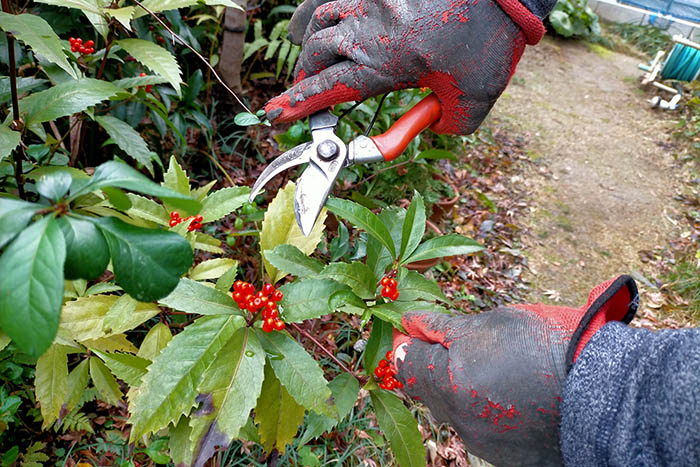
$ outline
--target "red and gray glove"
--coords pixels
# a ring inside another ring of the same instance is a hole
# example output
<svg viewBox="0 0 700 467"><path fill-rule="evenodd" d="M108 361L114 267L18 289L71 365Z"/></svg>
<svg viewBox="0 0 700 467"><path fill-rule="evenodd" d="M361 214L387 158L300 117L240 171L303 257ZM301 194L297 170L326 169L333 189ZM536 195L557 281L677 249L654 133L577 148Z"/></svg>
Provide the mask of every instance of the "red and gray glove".
<svg viewBox="0 0 700 467"><path fill-rule="evenodd" d="M516 0L307 0L298 7L289 25L291 41L304 44L295 71L296 85L267 103L265 109L269 119L282 122L292 121L341 102L354 101L404 88L428 87L436 94L442 106L442 117L430 128L439 133L467 134L476 130L506 86L527 44L536 44L544 33L542 21Z"/></svg>
<svg viewBox="0 0 700 467"><path fill-rule="evenodd" d="M637 287L630 276L621 276L598 286L591 292L586 306L577 309L543 305L517 305L469 316L453 316L445 314L413 312L404 314L403 323L408 335L394 332L394 363L398 369L398 379L404 383L404 390L427 405L436 419L450 423L461 436L468 451L498 466L547 466L563 464L559 448L560 407L562 390L569 369L593 334L607 322L613 320L629 323L636 312L638 300Z"/></svg>

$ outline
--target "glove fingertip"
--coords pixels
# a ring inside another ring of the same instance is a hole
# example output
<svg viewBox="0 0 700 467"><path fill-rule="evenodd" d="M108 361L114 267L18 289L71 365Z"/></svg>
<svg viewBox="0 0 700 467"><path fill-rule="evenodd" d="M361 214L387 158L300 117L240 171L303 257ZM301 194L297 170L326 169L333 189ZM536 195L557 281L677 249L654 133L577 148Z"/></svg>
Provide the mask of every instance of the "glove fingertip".
<svg viewBox="0 0 700 467"><path fill-rule="evenodd" d="M450 316L438 313L414 311L415 312L406 312L402 317L402 323L409 336L419 339L428 343L439 343L448 348L450 343L446 339L448 328L444 326L446 319L450 319Z"/></svg>

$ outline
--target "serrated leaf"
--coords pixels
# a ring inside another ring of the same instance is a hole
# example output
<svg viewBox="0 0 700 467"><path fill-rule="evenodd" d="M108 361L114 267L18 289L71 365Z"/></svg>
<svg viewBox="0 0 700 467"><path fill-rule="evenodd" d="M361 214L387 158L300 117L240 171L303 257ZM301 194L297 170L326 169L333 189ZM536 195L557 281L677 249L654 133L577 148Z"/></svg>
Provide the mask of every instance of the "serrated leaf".
<svg viewBox="0 0 700 467"><path fill-rule="evenodd" d="M238 436L240 428L247 422L251 411L255 406L263 384L265 360L265 354L257 337L251 328L244 327L236 331L231 339L221 350L202 378L197 389L199 393L197 400L203 405L192 415L190 424L192 428L190 439L198 448L195 465L202 465L213 456L217 445L226 446Z"/></svg>
<svg viewBox="0 0 700 467"><path fill-rule="evenodd" d="M89 370L92 381L99 394L99 399L112 405L118 405L122 398L122 393L116 380L110 371L100 359L96 357L90 357L89 364Z"/></svg>
<svg viewBox="0 0 700 467"><path fill-rule="evenodd" d="M131 31L131 20L134 14L136 7L132 6L126 6L128 7L116 8L105 9L106 14L115 19L121 24L123 25L126 30Z"/></svg>
<svg viewBox="0 0 700 467"><path fill-rule="evenodd" d="M393 453L400 467L422 467L426 465L426 451L417 425L417 421L399 398L387 391L381 390L371 390L370 394L373 407L379 427L388 439Z"/></svg>
<svg viewBox="0 0 700 467"><path fill-rule="evenodd" d="M188 197L191 193L189 179L187 174L179 164L174 156L170 157L168 169L164 175L164 179L163 186Z"/></svg>
<svg viewBox="0 0 700 467"><path fill-rule="evenodd" d="M201 202L209 193L211 189L219 181L213 180L205 185L192 190L191 196L195 199Z"/></svg>
<svg viewBox="0 0 700 467"><path fill-rule="evenodd" d="M42 467L45 465L45 461L49 461L49 457L44 453L40 451L46 448L46 443L37 441L28 447L27 452L22 456L23 460L20 467Z"/></svg>
<svg viewBox="0 0 700 467"><path fill-rule="evenodd" d="M97 14L100 14L101 12L94 2L83 0L37 0L37 3L40 3L57 6L77 9L81 11L85 11Z"/></svg>
<svg viewBox="0 0 700 467"><path fill-rule="evenodd" d="M216 283L215 288L225 293L228 293L232 287L235 281L237 276L238 270L237 265L235 268L231 268L226 272L218 279Z"/></svg>
<svg viewBox="0 0 700 467"><path fill-rule="evenodd" d="M150 85L162 84L168 82L166 79L158 75L149 75L145 76L140 76L134 77L124 78L117 80L111 82L120 88L124 89L128 89Z"/></svg>
<svg viewBox="0 0 700 467"><path fill-rule="evenodd" d="M238 266L238 262L239 261L227 258L216 258L214 259L206 260L197 265L192 271L190 275L190 279L197 281L209 279L217 279L229 270Z"/></svg>
<svg viewBox="0 0 700 467"><path fill-rule="evenodd" d="M160 430L176 420L183 414L188 413L195 404L196 384L222 347L226 344L235 331L245 323L242 317L228 315L202 317L186 327L170 341L168 345L149 366L147 374L143 378L139 390L130 401L129 408L131 415L130 421L133 426L131 433L131 440L135 440L146 434Z"/></svg>
<svg viewBox="0 0 700 467"><path fill-rule="evenodd" d="M335 416L337 412L330 398L331 394L328 384L324 377L323 371L318 364L306 351L301 345L284 333L274 332L269 334L257 333L264 349L270 356L269 361L277 377L297 403L312 411L331 416Z"/></svg>
<svg viewBox="0 0 700 467"><path fill-rule="evenodd" d="M193 254L188 242L182 237L172 232L139 228L128 224L114 217L96 219L97 225L102 232L109 247L116 282L128 293L136 299L143 302L154 301L167 295L177 286L181 275L185 273L192 264Z"/></svg>
<svg viewBox="0 0 700 467"><path fill-rule="evenodd" d="M0 250L9 242L27 225L37 211L43 207L38 204L15 199L0 197Z"/></svg>
<svg viewBox="0 0 700 467"><path fill-rule="evenodd" d="M394 327L403 332L403 328L401 318L403 311L401 307L403 304L398 305L394 302L377 305L370 308L370 311L374 317L377 317L389 323ZM402 302L406 304L410 302Z"/></svg>
<svg viewBox="0 0 700 467"><path fill-rule="evenodd" d="M401 268L398 279L398 289L400 293L398 300L403 301L426 300L438 300L446 303L447 299L436 281L427 279L421 274Z"/></svg>
<svg viewBox="0 0 700 467"><path fill-rule="evenodd" d="M95 119L106 131L110 137L117 145L121 149L128 155L147 168L151 175L153 174L153 167L152 163L153 157L153 153L139 133L128 124L120 119L108 115L95 117Z"/></svg>
<svg viewBox="0 0 700 467"><path fill-rule="evenodd" d="M184 466L189 466L193 465L195 452L195 448L190 441L190 435L191 431L189 418L184 416L179 419L176 425L169 430L169 442L168 444L170 457L175 465L179 467Z"/></svg>
<svg viewBox="0 0 700 467"><path fill-rule="evenodd" d="M221 242L215 238L209 235L199 232L195 232L195 242L194 247L200 250L219 254L223 254L224 250L220 248Z"/></svg>
<svg viewBox="0 0 700 467"><path fill-rule="evenodd" d="M99 103L117 94L121 90L108 81L87 78L83 78L62 83L40 92L34 93L24 98L19 101L21 112L25 114L25 122L26 126L50 121L84 111L90 107Z"/></svg>
<svg viewBox="0 0 700 467"><path fill-rule="evenodd" d="M97 279L105 270L109 262L110 257L106 239L93 223L86 220L73 217L63 217L58 220L66 245L66 257L63 268L66 279L81 279L92 280Z"/></svg>
<svg viewBox="0 0 700 467"><path fill-rule="evenodd" d="M153 182L145 176L129 166L123 163L115 161L109 161L97 167L92 178L87 181L81 182L79 186L74 185L70 191L73 198L107 186L111 186L138 192L144 194L155 196L168 203L179 208L193 212L197 212L201 207L200 203L187 196L176 192Z"/></svg>
<svg viewBox="0 0 700 467"><path fill-rule="evenodd" d="M12 130L8 127L0 124L0 162L5 158L9 156L12 152L19 144L21 140L21 132Z"/></svg>
<svg viewBox="0 0 700 467"><path fill-rule="evenodd" d="M42 79L38 79L31 77L17 77L16 80L17 93L20 96L32 90L49 82L48 80ZM12 92L11 91L10 77L0 77L0 105L10 101ZM1 155L0 159L2 159Z"/></svg>
<svg viewBox="0 0 700 467"><path fill-rule="evenodd" d="M402 231L401 245L399 254L399 258L410 256L416 249L424 235L426 221L425 208L422 196L415 189L413 199L406 213L404 220Z"/></svg>
<svg viewBox="0 0 700 467"><path fill-rule="evenodd" d="M364 264L359 262L349 263L340 262L328 264L318 276L332 279L340 283L348 285L356 295L364 299L370 299L376 296L377 283L374 274L370 268Z"/></svg>
<svg viewBox="0 0 700 467"><path fill-rule="evenodd" d="M173 338L172 334L168 326L161 322L151 328L144 339L136 355L152 362L168 344Z"/></svg>
<svg viewBox="0 0 700 467"><path fill-rule="evenodd" d="M337 408L338 413L336 418L326 416L315 413L309 413L306 423L306 429L299 441L300 446L330 430L348 415L352 409L357 399L360 387L357 379L352 375L348 373L341 373L328 384Z"/></svg>
<svg viewBox="0 0 700 467"><path fill-rule="evenodd" d="M384 358L387 351L392 350L393 344L393 328L390 323L376 317L372 321L372 331L366 345L364 355L364 367L367 373L371 376L374 369L378 365L380 360Z"/></svg>
<svg viewBox="0 0 700 467"><path fill-rule="evenodd" d="M193 6L200 4L203 1L197 0L145 0L142 4L154 13ZM241 10L241 6L229 0L204 0L203 3L209 6L223 6L236 9ZM134 15L134 19L148 14L144 9L138 8Z"/></svg>
<svg viewBox="0 0 700 467"><path fill-rule="evenodd" d="M11 338L5 334L5 333L0 330L0 351L4 349L11 342Z"/></svg>
<svg viewBox="0 0 700 467"><path fill-rule="evenodd" d="M181 92L180 86L182 82L181 75L181 71L176 59L168 50L150 41L139 39L122 39L115 43L121 47L129 54L134 57L137 61L152 71L167 79L173 87L180 98Z"/></svg>
<svg viewBox="0 0 700 467"><path fill-rule="evenodd" d="M291 443L298 430L298 426L304 421L304 407L296 403L276 377L270 365L265 365L264 380L260 397L257 402L255 413L255 420L259 426L258 430L261 443L266 452L270 452L274 447L283 455L287 444Z"/></svg>
<svg viewBox="0 0 700 467"><path fill-rule="evenodd" d="M308 319L316 318L329 313L332 311L329 306L329 298L335 293L342 290L348 290L350 289L346 286L330 279L308 278L289 283L282 286L280 288L284 295L281 304L284 310L283 316L284 322L299 322Z"/></svg>
<svg viewBox="0 0 700 467"><path fill-rule="evenodd" d="M25 14L15 15L2 12L0 15L0 27L6 32L12 33L17 39L23 42L30 47L35 52L60 67L76 80L78 76L67 60L63 51L63 47L59 38L48 23L42 18L34 14Z"/></svg>
<svg viewBox="0 0 700 467"><path fill-rule="evenodd" d="M418 246L414 253L407 258L401 260L401 264L405 264L418 261L429 259L468 254L483 250L485 248L473 239L456 234L450 234L430 239Z"/></svg>
<svg viewBox="0 0 700 467"><path fill-rule="evenodd" d="M262 252L274 249L277 245L286 244L295 246L306 255L312 254L319 242L324 228L326 211L322 210L313 228L308 237L304 236L297 224L294 212L294 196L296 187L293 182L289 182L284 188L279 190L276 196L269 205L265 215L260 236L260 248ZM264 258L265 269L273 284L285 276L283 272L279 271Z"/></svg>
<svg viewBox="0 0 700 467"><path fill-rule="evenodd" d="M317 274L323 269L324 265L318 260L308 256L296 247L292 245L283 244L277 246L272 250L263 251L265 258L276 268L280 271L299 277L305 277Z"/></svg>
<svg viewBox="0 0 700 467"><path fill-rule="evenodd" d="M121 211L125 211L131 208L131 202L124 192L118 188L112 187L103 187L102 190L103 193L107 198L110 204L118 210Z"/></svg>
<svg viewBox="0 0 700 467"><path fill-rule="evenodd" d="M143 302L138 302L126 294L119 297L109 309L105 315L102 325L103 332L108 335L135 328L146 321L155 316L161 311L157 305L153 303Z"/></svg>
<svg viewBox="0 0 700 467"><path fill-rule="evenodd" d="M121 333L99 338L80 341L82 344L89 348L111 353L119 351L123 352L136 353L138 349L127 338L125 334Z"/></svg>
<svg viewBox="0 0 700 467"><path fill-rule="evenodd" d="M365 207L352 201L336 198L329 198L326 203L326 207L339 217L347 220L357 227L365 231L385 246L392 256L395 257L396 249L390 232L378 217Z"/></svg>
<svg viewBox="0 0 700 467"><path fill-rule="evenodd" d="M334 293L329 297L328 304L331 311L339 311L352 314L363 314L367 307L363 300L350 290L340 290Z"/></svg>
<svg viewBox="0 0 700 467"><path fill-rule="evenodd" d="M67 383L68 379L67 357L68 347L55 344L49 347L37 360L34 386L35 384L36 397L41 407L41 412L43 420L42 424L42 428L47 429L59 416L61 407L66 398L68 391Z"/></svg>
<svg viewBox="0 0 700 467"><path fill-rule="evenodd" d="M236 314L240 316L242 312L237 306L230 295L216 289L186 278L182 278L175 289L170 294L159 301L160 304L185 312L206 315Z"/></svg>
<svg viewBox="0 0 700 467"><path fill-rule="evenodd" d="M207 196L202 203L202 209L200 212L203 218L203 222L211 222L223 218L247 202L248 196L250 192L250 188L245 185L240 187L230 187L215 191Z"/></svg>
<svg viewBox="0 0 700 467"><path fill-rule="evenodd" d="M113 375L122 380L131 386L139 386L143 377L146 373L147 369L151 362L138 356L122 353L107 353L92 349L98 355Z"/></svg>
<svg viewBox="0 0 700 467"><path fill-rule="evenodd" d="M88 364L88 359L84 359L68 374L67 381L67 395L64 403L61 407L60 414L60 418L62 418L73 410L81 399L89 381Z"/></svg>
<svg viewBox="0 0 700 467"><path fill-rule="evenodd" d="M393 263L393 256L381 242L373 237L369 236L366 243L367 265L374 271L377 278L381 277L389 266ZM406 211L399 208L385 208L380 212L378 216L380 220L387 228L391 235L394 245L400 245L401 241L402 232Z"/></svg>
<svg viewBox="0 0 700 467"><path fill-rule="evenodd" d="M125 211L129 216L147 220L164 226L168 225L170 218L165 208L160 204L154 201L144 197L130 193L126 194L131 203L131 207Z"/></svg>
<svg viewBox="0 0 700 467"><path fill-rule="evenodd" d="M35 356L41 355L51 345L56 333L63 294L63 263L65 259L65 242L57 223L53 217L44 217L27 228L8 245L0 259L0 328L25 352Z"/></svg>

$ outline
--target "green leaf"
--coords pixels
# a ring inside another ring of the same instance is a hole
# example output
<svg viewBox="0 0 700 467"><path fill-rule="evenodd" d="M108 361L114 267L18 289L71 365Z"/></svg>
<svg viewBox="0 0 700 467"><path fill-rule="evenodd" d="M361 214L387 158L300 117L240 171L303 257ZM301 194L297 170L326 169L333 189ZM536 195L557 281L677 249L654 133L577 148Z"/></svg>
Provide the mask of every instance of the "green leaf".
<svg viewBox="0 0 700 467"><path fill-rule="evenodd" d="M131 422L133 426L131 433L131 440L135 440L146 434L160 430L190 411L195 404L196 390L195 386L222 347L226 344L235 331L244 324L243 318L229 315L202 317L184 328L182 332L176 335L151 364L138 390L130 400Z"/></svg>
<svg viewBox="0 0 700 467"><path fill-rule="evenodd" d="M289 182L284 188L279 190L276 196L269 205L265 215L260 236L260 250L263 252L274 249L277 245L287 244L295 246L306 255L312 254L319 242L324 228L326 213L323 209L308 237L304 236L297 224L294 212L294 196L296 187L293 182ZM270 277L274 284L285 276L284 272L279 271L264 258L265 269Z"/></svg>
<svg viewBox="0 0 700 467"><path fill-rule="evenodd" d="M386 247L391 254L395 259L396 249L393 240L389 231L382 221L367 208L351 201L337 198L329 198L326 203L327 208L336 215L347 220L355 226L364 230Z"/></svg>
<svg viewBox="0 0 700 467"><path fill-rule="evenodd" d="M247 201L251 189L246 186L241 187L230 187L215 191L207 196L202 203L202 209L200 212L203 218L203 222L210 222L221 219L240 207Z"/></svg>
<svg viewBox="0 0 700 467"><path fill-rule="evenodd" d="M234 118L234 124L241 126L250 126L260 124L262 121L254 114L247 112L236 113L236 115Z"/></svg>
<svg viewBox="0 0 700 467"><path fill-rule="evenodd" d="M283 316L284 322L298 322L308 319L316 318L332 312L329 306L329 298L335 293L341 290L348 290L348 287L330 279L308 278L289 283L282 286L280 288L284 295L281 304L284 310Z"/></svg>
<svg viewBox="0 0 700 467"><path fill-rule="evenodd" d="M162 84L167 82L167 79L157 75L149 75L145 76L141 76L125 78L113 81L111 82L115 85L123 89L128 89L150 85Z"/></svg>
<svg viewBox="0 0 700 467"><path fill-rule="evenodd" d="M282 244L277 246L272 250L268 250L263 252L266 259L273 266L280 271L299 277L305 277L319 273L324 268L323 263L308 256L293 245Z"/></svg>
<svg viewBox="0 0 700 467"><path fill-rule="evenodd" d="M109 262L109 252L106 240L102 234L92 222L74 217L62 217L58 220L66 245L66 257L64 265L64 274L67 279L71 280L80 278L88 280L97 279L105 270Z"/></svg>
<svg viewBox="0 0 700 467"><path fill-rule="evenodd" d="M191 195L189 179L186 173L179 164L175 156L171 156L168 169L164 176L163 186L181 194L187 196Z"/></svg>
<svg viewBox="0 0 700 467"><path fill-rule="evenodd" d="M151 362L140 357L124 353L106 353L93 349L93 352L99 356L110 371L118 378L122 380L131 386L139 386L143 377L146 373L147 369Z"/></svg>
<svg viewBox="0 0 700 467"><path fill-rule="evenodd" d="M102 191L107 198L110 204L120 211L125 211L131 208L131 201L122 190L114 187L103 187Z"/></svg>
<svg viewBox="0 0 700 467"><path fill-rule="evenodd" d="M196 449L190 441L190 435L191 431L189 418L182 416L175 426L169 429L169 442L168 446L171 459L176 466L189 466L194 465L194 458Z"/></svg>
<svg viewBox="0 0 700 467"><path fill-rule="evenodd" d="M418 246L424 234L426 221L425 208L422 196L418 192L414 190L414 196L405 216L402 231L401 246L399 254L399 258L410 256Z"/></svg>
<svg viewBox="0 0 700 467"><path fill-rule="evenodd" d="M39 3L69 8L72 8L97 14L101 14L101 12L94 2L83 0L35 0Z"/></svg>
<svg viewBox="0 0 700 467"><path fill-rule="evenodd" d="M11 338L5 334L5 333L0 330L0 351L7 347L11 341Z"/></svg>
<svg viewBox="0 0 700 467"><path fill-rule="evenodd" d="M209 279L217 279L225 273L233 268L237 268L238 264L237 260L226 258L216 258L214 259L206 260L197 265L191 272L190 277L192 280L199 281Z"/></svg>
<svg viewBox="0 0 700 467"><path fill-rule="evenodd" d="M204 0L203 2L199 0L146 0L142 2L143 6L155 13L170 10L190 7L203 3L210 6L220 5L236 9L241 10L241 6L229 0ZM134 15L134 19L147 14L147 12L141 8L138 8Z"/></svg>
<svg viewBox="0 0 700 467"><path fill-rule="evenodd" d="M199 393L196 400L201 403L201 407L192 415L190 424L192 428L190 439L198 448L195 462L202 465L215 454L215 446L228 446L232 440L238 438L239 430L247 421L251 411L255 406L263 384L265 361L265 354L258 339L250 327L244 327L236 331L231 339L221 350L214 361L206 371L197 387Z"/></svg>
<svg viewBox="0 0 700 467"><path fill-rule="evenodd" d="M59 66L76 80L78 77L76 73L67 60L60 40L52 28L44 19L37 15L33 14L25 14L15 15L2 12L0 15L0 27L6 32L12 33L17 39L23 42L30 47L36 53Z"/></svg>
<svg viewBox="0 0 700 467"><path fill-rule="evenodd" d="M363 300L350 290L344 289L334 293L329 297L328 304L331 311L338 311L353 314L363 314L367 307Z"/></svg>
<svg viewBox="0 0 700 467"><path fill-rule="evenodd" d="M39 194L52 201L57 201L65 195L68 191L72 182L72 177L70 173L64 171L60 171L41 176L36 183L36 187Z"/></svg>
<svg viewBox="0 0 700 467"><path fill-rule="evenodd" d="M168 50L150 41L141 39L122 39L115 43L121 47L129 54L134 57L137 61L154 72L167 79L173 87L180 98L181 92L180 86L182 82L180 69L176 59Z"/></svg>
<svg viewBox="0 0 700 467"><path fill-rule="evenodd" d="M75 408L86 390L89 379L88 368L88 359L84 359L68 374L67 381L67 386L68 390L65 402L61 407L60 414L61 419Z"/></svg>
<svg viewBox="0 0 700 467"><path fill-rule="evenodd" d="M230 269L225 273L217 280L215 288L225 293L228 293L236 279L238 271L237 267Z"/></svg>
<svg viewBox="0 0 700 467"><path fill-rule="evenodd" d="M165 208L160 204L150 199L130 193L126 194L132 206L125 211L129 216L147 220L164 226L168 225L170 218Z"/></svg>
<svg viewBox="0 0 700 467"><path fill-rule="evenodd" d="M436 281L427 279L421 274L401 268L398 280L398 289L400 293L398 300L403 301L428 300L437 300L445 302L448 301Z"/></svg>
<svg viewBox="0 0 700 467"><path fill-rule="evenodd" d="M386 352L392 350L393 346L393 328L390 323L375 317L372 322L372 331L366 345L364 355L364 367L367 373L371 376L374 369L385 356Z"/></svg>
<svg viewBox="0 0 700 467"><path fill-rule="evenodd" d="M25 121L26 126L50 121L84 111L90 107L117 94L120 89L109 82L90 78L82 78L77 80L62 83L40 92L34 93L20 100L20 106L21 112L26 114Z"/></svg>
<svg viewBox="0 0 700 467"><path fill-rule="evenodd" d="M21 132L12 130L8 127L0 124L0 162L5 158L9 156L12 152L19 144L21 140Z"/></svg>
<svg viewBox="0 0 700 467"><path fill-rule="evenodd" d="M309 413L306 423L306 429L299 441L300 446L317 437L323 433L329 431L348 415L352 409L357 399L359 391L359 383L355 377L348 373L341 373L328 384L330 389L338 411L337 418L333 418L315 413Z"/></svg>
<svg viewBox="0 0 700 467"><path fill-rule="evenodd" d="M275 448L283 455L287 445L291 443L298 430L298 426L304 421L304 407L295 401L276 377L270 365L265 365L264 381L259 399L258 399L255 411L255 420L259 425L260 442L267 453Z"/></svg>
<svg viewBox="0 0 700 467"><path fill-rule="evenodd" d="M182 278L175 289L167 296L158 301L160 304L173 308L180 311L204 315L210 315L235 314L240 316L242 313L231 296L231 295L198 282L186 278Z"/></svg>
<svg viewBox="0 0 700 467"><path fill-rule="evenodd" d="M0 258L0 328L25 352L35 356L41 355L50 345L56 333L63 296L63 263L65 259L65 242L57 223L53 217L44 217L27 228L9 244Z"/></svg>
<svg viewBox="0 0 700 467"><path fill-rule="evenodd" d="M168 344L173 338L172 334L168 326L164 323L160 322L151 328L144 339L136 355L146 360L153 361Z"/></svg>
<svg viewBox="0 0 700 467"><path fill-rule="evenodd" d="M80 342L86 347L91 349L109 353L118 352L124 352L135 353L139 350L129 341L124 333L119 333L95 339L84 340Z"/></svg>
<svg viewBox="0 0 700 467"><path fill-rule="evenodd" d="M100 359L96 357L90 357L89 364L90 376L99 394L99 399L111 405L118 405L122 398L122 393L116 380L110 371Z"/></svg>
<svg viewBox="0 0 700 467"><path fill-rule="evenodd" d="M16 80L17 92L20 96L32 90L49 82L48 80L42 79L38 79L31 77L17 77ZM10 101L11 97L11 86L9 77L0 77L0 105ZM1 155L0 159L2 159Z"/></svg>
<svg viewBox="0 0 700 467"><path fill-rule="evenodd" d="M89 181L76 188L75 183L71 193L72 198L91 192L106 186L111 186L155 196L172 205L191 212L198 212L202 205L187 195L181 194L153 182L145 176L129 166L123 163L115 161L111 161L102 164L96 168L94 175Z"/></svg>
<svg viewBox="0 0 700 467"><path fill-rule="evenodd" d="M270 356L269 361L277 377L297 403L312 411L331 416L337 413L331 399L331 393L323 372L316 361L311 357L301 345L292 339L286 333L276 332L266 334L259 332L259 337L264 349Z"/></svg>
<svg viewBox="0 0 700 467"><path fill-rule="evenodd" d="M182 237L172 232L138 228L113 217L95 219L95 221L105 237L110 251L116 281L125 291L138 300L143 302L156 300L169 294L177 285L180 280L180 276L186 272L192 264L193 254L188 242Z"/></svg>
<svg viewBox="0 0 700 467"><path fill-rule="evenodd" d="M127 7L117 8L116 9L112 8L105 10L106 14L115 19L121 24L123 25L126 30L131 31L131 20L133 16L136 6L128 6Z"/></svg>
<svg viewBox="0 0 700 467"><path fill-rule="evenodd" d="M326 277L347 285L352 289L355 294L364 299L370 299L376 296L377 283L374 274L370 268L364 264L359 262L347 263L342 262L332 263L327 265L320 274L321 277Z"/></svg>
<svg viewBox="0 0 700 467"><path fill-rule="evenodd" d="M215 238L209 235L199 232L195 232L195 242L194 247L200 250L218 254L225 254L224 250L220 248L221 242Z"/></svg>
<svg viewBox="0 0 700 467"><path fill-rule="evenodd" d="M161 311L155 303L138 302L130 296L125 294L121 296L114 302L105 315L102 325L102 330L107 335L133 329L155 316Z"/></svg>
<svg viewBox="0 0 700 467"><path fill-rule="evenodd" d="M197 200L201 202L209 193L211 189L219 181L213 180L205 185L192 190L191 196Z"/></svg>
<svg viewBox="0 0 700 467"><path fill-rule="evenodd" d="M373 407L379 427L383 433L388 439L393 453L400 467L421 467L426 465L426 452L422 441L422 437L418 429L417 421L399 398L387 391L373 389L370 393Z"/></svg>
<svg viewBox="0 0 700 467"><path fill-rule="evenodd" d="M428 259L470 254L484 249L484 247L474 240L457 234L450 234L430 239L420 245L410 257L401 260L401 264L405 264Z"/></svg>
<svg viewBox="0 0 700 467"><path fill-rule="evenodd" d="M571 21L568 14L561 10L556 10L551 12L548 18L553 27L554 27L555 31L565 37L571 37L574 33L574 29Z"/></svg>
<svg viewBox="0 0 700 467"><path fill-rule="evenodd" d="M37 211L44 206L37 204L15 199L0 197L0 249L2 248L18 234L29 222Z"/></svg>
<svg viewBox="0 0 700 467"><path fill-rule="evenodd" d="M380 278L393 261L393 256L386 247L375 238L370 236L367 240L366 248L367 254L367 264L375 273L375 277ZM406 210L398 208L385 208L380 212L378 216L381 222L386 226L390 233L393 240L393 245L400 245L401 241L403 225L405 220Z"/></svg>
<svg viewBox="0 0 700 467"><path fill-rule="evenodd" d="M128 155L132 157L139 163L146 167L151 174L153 174L153 168L152 161L154 154L148 147L141 135L128 124L120 119L108 115L95 117L95 119L106 131L110 137L117 145L121 149Z"/></svg>
<svg viewBox="0 0 700 467"><path fill-rule="evenodd" d="M37 400L41 406L41 412L43 420L41 428L45 429L58 419L62 405L68 393L68 388L67 384L68 378L67 357L68 347L61 345L54 344L49 347L47 351L40 356L36 363L35 382L34 382Z"/></svg>

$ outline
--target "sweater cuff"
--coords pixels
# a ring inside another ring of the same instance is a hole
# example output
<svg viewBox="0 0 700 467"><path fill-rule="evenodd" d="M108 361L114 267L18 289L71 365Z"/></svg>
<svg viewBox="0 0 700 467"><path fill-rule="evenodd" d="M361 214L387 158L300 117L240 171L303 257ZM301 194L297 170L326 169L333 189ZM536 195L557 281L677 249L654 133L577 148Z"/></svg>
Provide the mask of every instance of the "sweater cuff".
<svg viewBox="0 0 700 467"><path fill-rule="evenodd" d="M618 322L612 322L605 325L591 338L568 375L563 394L562 409L561 444L565 465L700 465L700 331L695 329L656 331L630 328Z"/></svg>

